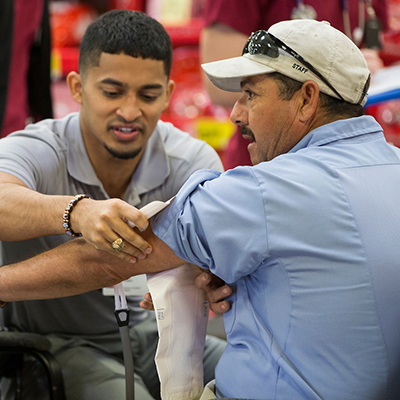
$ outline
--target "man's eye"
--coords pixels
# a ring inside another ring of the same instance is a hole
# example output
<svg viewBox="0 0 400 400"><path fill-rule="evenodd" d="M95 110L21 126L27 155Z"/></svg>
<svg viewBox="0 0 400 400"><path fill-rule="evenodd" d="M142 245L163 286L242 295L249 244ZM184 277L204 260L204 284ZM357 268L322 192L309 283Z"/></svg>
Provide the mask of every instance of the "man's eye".
<svg viewBox="0 0 400 400"><path fill-rule="evenodd" d="M111 98L116 97L119 95L119 92L116 92L103 90L104 95Z"/></svg>
<svg viewBox="0 0 400 400"><path fill-rule="evenodd" d="M247 95L247 99L249 100L253 98L254 96L254 92L253 92L249 90L245 90L245 92Z"/></svg>
<svg viewBox="0 0 400 400"><path fill-rule="evenodd" d="M151 102L155 102L153 101L157 100L158 96L150 95L142 94L141 97L145 100L143 101Z"/></svg>

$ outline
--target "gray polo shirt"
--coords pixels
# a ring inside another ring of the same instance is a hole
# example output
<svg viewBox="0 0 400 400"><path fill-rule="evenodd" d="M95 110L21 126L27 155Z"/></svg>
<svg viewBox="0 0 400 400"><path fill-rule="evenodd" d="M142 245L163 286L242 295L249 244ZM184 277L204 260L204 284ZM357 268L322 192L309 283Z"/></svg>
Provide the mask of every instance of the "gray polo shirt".
<svg viewBox="0 0 400 400"><path fill-rule="evenodd" d="M25 130L14 133L0 140L0 171L11 174L22 180L30 189L49 195L74 195L84 193L98 200L109 199L91 164L84 145L79 123L79 113L72 113L61 119L55 120L46 120L27 126ZM139 208L154 200L167 200L174 195L193 172L200 169L213 169L222 171L223 167L217 153L208 145L175 128L172 124L159 121L155 130L149 140L142 158L125 193L124 201ZM86 335L106 334L118 330L113 312L114 308L114 301L112 297L105 297L100 289L85 294L59 299L11 303L4 311L6 326L15 326L22 330L46 334L51 333ZM1 242L3 265L31 257L36 254L52 248L70 239L67 235L56 235L18 242ZM148 313L137 306L141 298L128 298L131 311L131 325L136 324L144 319Z"/></svg>

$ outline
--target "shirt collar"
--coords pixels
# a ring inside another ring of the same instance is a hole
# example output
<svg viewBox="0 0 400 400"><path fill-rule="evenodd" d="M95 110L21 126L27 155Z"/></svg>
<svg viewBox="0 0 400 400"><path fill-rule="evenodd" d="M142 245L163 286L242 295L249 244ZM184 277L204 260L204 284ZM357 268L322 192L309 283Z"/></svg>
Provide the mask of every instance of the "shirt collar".
<svg viewBox="0 0 400 400"><path fill-rule="evenodd" d="M93 168L86 150L81 131L79 113L74 113L70 119L66 127L66 135L68 148L67 151L67 163L68 173L75 179L85 184L103 187Z"/></svg>
<svg viewBox="0 0 400 400"><path fill-rule="evenodd" d="M311 131L294 146L288 153L296 152L304 148L314 146L322 146L339 140L355 138L366 134L377 133L383 136L383 132L382 128L372 116L362 116L336 121L319 127Z"/></svg>
<svg viewBox="0 0 400 400"><path fill-rule="evenodd" d="M128 186L125 195L125 199L130 198L136 198L139 204L138 196L162 185L170 174L170 168L166 151L160 132L160 121L147 143L145 150ZM68 173L75 179L88 185L98 186L104 190L102 183L98 178L93 168L86 150L80 126L79 113L76 113L69 122L66 128L66 133L68 145L68 167Z"/></svg>
<svg viewBox="0 0 400 400"><path fill-rule="evenodd" d="M158 187L162 185L170 174L170 167L166 150L160 132L160 126L161 122L159 121L156 128L146 144L146 147L141 160L132 177L131 184L135 185L136 189L140 195Z"/></svg>

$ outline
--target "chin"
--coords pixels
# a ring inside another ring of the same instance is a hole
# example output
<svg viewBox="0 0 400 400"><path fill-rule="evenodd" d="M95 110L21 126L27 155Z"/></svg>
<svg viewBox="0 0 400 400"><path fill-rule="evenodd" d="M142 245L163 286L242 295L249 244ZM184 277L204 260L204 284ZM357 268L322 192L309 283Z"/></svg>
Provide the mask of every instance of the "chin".
<svg viewBox="0 0 400 400"><path fill-rule="evenodd" d="M105 145L106 150L115 158L123 160L127 160L136 158L141 152L143 148L136 149L129 151L123 151L111 148Z"/></svg>

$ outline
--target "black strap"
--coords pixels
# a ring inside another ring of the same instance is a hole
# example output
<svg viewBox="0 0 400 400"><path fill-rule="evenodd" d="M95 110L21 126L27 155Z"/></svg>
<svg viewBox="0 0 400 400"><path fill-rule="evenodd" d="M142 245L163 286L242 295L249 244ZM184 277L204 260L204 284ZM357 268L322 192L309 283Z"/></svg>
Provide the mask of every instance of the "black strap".
<svg viewBox="0 0 400 400"><path fill-rule="evenodd" d="M48 0L44 0L44 7L41 25L31 50L30 58L30 62L28 74L28 98L30 113L35 121L46 118L53 118L53 113L51 91L50 62L51 52L51 35L49 17Z"/></svg>

